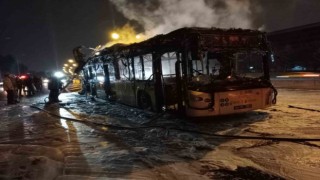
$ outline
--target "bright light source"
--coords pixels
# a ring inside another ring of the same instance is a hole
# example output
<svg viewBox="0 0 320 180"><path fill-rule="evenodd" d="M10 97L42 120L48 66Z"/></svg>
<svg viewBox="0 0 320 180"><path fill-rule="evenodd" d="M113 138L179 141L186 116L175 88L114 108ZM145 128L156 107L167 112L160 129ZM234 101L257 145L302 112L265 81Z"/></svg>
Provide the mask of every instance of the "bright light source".
<svg viewBox="0 0 320 180"><path fill-rule="evenodd" d="M95 55L100 55L100 52L95 52Z"/></svg>
<svg viewBox="0 0 320 180"><path fill-rule="evenodd" d="M58 71L54 73L54 76L58 78L60 78L64 77L64 73L63 73L59 71Z"/></svg>
<svg viewBox="0 0 320 180"><path fill-rule="evenodd" d="M112 39L119 39L120 37L120 35L116 33L112 33L111 35Z"/></svg>
<svg viewBox="0 0 320 180"><path fill-rule="evenodd" d="M24 75L23 75L18 78L22 79L26 79L28 77Z"/></svg>
<svg viewBox="0 0 320 180"><path fill-rule="evenodd" d="M97 76L97 80L100 82L104 82L105 79L104 76Z"/></svg>
<svg viewBox="0 0 320 180"><path fill-rule="evenodd" d="M274 56L274 54L271 54L271 61L274 62L275 61Z"/></svg>
<svg viewBox="0 0 320 180"><path fill-rule="evenodd" d="M61 79L61 82L64 84L62 85L66 85L67 81L66 79Z"/></svg>
<svg viewBox="0 0 320 180"><path fill-rule="evenodd" d="M275 76L278 78L289 78L289 76Z"/></svg>
<svg viewBox="0 0 320 180"><path fill-rule="evenodd" d="M73 67L77 67L77 64L75 63L71 65L75 66Z"/></svg>
<svg viewBox="0 0 320 180"><path fill-rule="evenodd" d="M69 63L73 63L75 61L71 59L68 60Z"/></svg>
<svg viewBox="0 0 320 180"><path fill-rule="evenodd" d="M49 80L45 78L44 80L43 78L43 83L48 83L49 81Z"/></svg>
<svg viewBox="0 0 320 180"><path fill-rule="evenodd" d="M142 36L138 34L137 36L136 34L136 39L140 39L141 37Z"/></svg>
<svg viewBox="0 0 320 180"><path fill-rule="evenodd" d="M305 74L302 76L307 77L316 77L320 76L320 75L316 74Z"/></svg>
<svg viewBox="0 0 320 180"><path fill-rule="evenodd" d="M68 64L64 64L65 68L66 67L70 66Z"/></svg>

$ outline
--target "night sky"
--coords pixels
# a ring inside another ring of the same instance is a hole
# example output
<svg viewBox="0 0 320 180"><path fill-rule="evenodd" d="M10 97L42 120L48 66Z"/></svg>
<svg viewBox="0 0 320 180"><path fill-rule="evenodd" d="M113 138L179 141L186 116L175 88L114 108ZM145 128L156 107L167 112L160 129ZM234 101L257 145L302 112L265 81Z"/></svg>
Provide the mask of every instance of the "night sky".
<svg viewBox="0 0 320 180"><path fill-rule="evenodd" d="M89 47L95 47L109 41L108 34L113 28L122 26L127 23L133 24L139 29L144 29L143 25L138 25L138 21L125 19L131 17L122 14L121 7L115 5L107 0L4 0L0 0L0 55L5 55L12 54L18 61L27 65L29 69L38 71L43 70L53 70L61 67L63 63L72 57L72 49L77 46L82 45ZM252 28L261 28L267 32L313 23L320 22L320 0L242 0L245 2L249 2ZM134 2L142 9L146 4L147 0L130 0L130 4ZM210 0L216 3L212 8L219 6L221 8L224 2L220 0ZM154 2L156 8L162 0L150 0L147 2ZM127 0L117 0L127 5ZM167 0L174 2L177 0Z"/></svg>

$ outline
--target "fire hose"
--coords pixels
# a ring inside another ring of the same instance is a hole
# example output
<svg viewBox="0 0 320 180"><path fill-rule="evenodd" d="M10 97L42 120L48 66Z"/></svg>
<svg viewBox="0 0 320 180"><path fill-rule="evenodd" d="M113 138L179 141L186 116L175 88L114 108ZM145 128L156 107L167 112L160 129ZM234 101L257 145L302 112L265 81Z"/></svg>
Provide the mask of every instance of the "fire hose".
<svg viewBox="0 0 320 180"><path fill-rule="evenodd" d="M37 106L36 105L32 105L29 107L37 109L46 113L54 117L56 117L71 121L94 125L99 126L105 126L111 128L119 129L132 130L146 129L155 128L166 129L167 131L172 130L191 133L195 134L199 134L213 137L227 139L241 139L262 140L281 141L294 142L317 141L320 141L320 138L302 138L282 137L271 137L251 136L231 135L227 135L219 134L215 133L205 132L194 130L178 128L161 126L144 126L134 127L122 126L104 123L100 123L74 118L66 117L59 115L53 113ZM158 118L162 116L158 116L154 118Z"/></svg>

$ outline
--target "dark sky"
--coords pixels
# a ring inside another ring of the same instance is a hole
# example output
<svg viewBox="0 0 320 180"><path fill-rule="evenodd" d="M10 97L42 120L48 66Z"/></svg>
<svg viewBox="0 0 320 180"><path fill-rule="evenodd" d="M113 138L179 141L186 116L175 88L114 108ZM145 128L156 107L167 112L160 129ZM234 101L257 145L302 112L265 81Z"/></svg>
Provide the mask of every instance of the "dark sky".
<svg viewBox="0 0 320 180"><path fill-rule="evenodd" d="M108 34L114 26L123 26L127 21L123 15L117 11L115 7L107 0L0 0L0 55L6 55L11 54L19 61L25 64L32 70L53 70L60 67L68 59L73 58L72 53L72 49L77 46L82 45L90 47L95 47L100 44L105 44L108 40ZM251 0L251 7L253 14L253 23L258 27L264 26L266 31L271 31L318 22L320 22L320 0ZM140 3L145 0L132 0ZM255 8L256 4L259 8Z"/></svg>
<svg viewBox="0 0 320 180"><path fill-rule="evenodd" d="M117 18L115 25L122 25L125 21L124 17L120 14L115 12L111 12L112 8L107 0L16 0L0 0L0 55L4 55L11 54L26 65L33 70L51 70L61 66L68 59L73 58L72 53L72 49L80 45L84 45L90 47L95 47L100 44L107 42L107 32L113 28L113 21L111 17L115 13Z"/></svg>

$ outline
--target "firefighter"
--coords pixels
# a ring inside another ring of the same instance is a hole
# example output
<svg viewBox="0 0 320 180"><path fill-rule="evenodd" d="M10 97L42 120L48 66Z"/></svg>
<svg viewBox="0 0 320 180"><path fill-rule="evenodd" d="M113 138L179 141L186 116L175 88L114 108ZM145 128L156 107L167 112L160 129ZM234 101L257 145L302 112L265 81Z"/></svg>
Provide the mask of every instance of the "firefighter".
<svg viewBox="0 0 320 180"><path fill-rule="evenodd" d="M22 94L23 88L24 90L23 85L23 80L18 77L20 76L17 76L16 79L17 86L18 92L18 96L20 100L23 95Z"/></svg>
<svg viewBox="0 0 320 180"><path fill-rule="evenodd" d="M14 100L14 87L12 82L10 78L10 74L9 73L5 73L4 76L3 81L3 85L4 89L7 93L7 104L9 105L17 103Z"/></svg>
<svg viewBox="0 0 320 180"><path fill-rule="evenodd" d="M58 78L53 75L52 75L49 80L48 89L50 90L49 97L49 102L47 103L55 103L60 102L58 97L60 93L59 91L62 89L62 84L59 78Z"/></svg>
<svg viewBox="0 0 320 180"><path fill-rule="evenodd" d="M35 95L35 90L34 86L33 77L32 75L28 73L27 75L27 79L25 79L25 83L28 90L27 91L27 96L30 96L28 97Z"/></svg>
<svg viewBox="0 0 320 180"><path fill-rule="evenodd" d="M13 92L14 96L13 94L14 99L13 97L14 100L14 103L19 103L18 98L19 98L18 95L18 88L16 78L16 76L12 74L10 74L9 77L13 86L14 94Z"/></svg>

